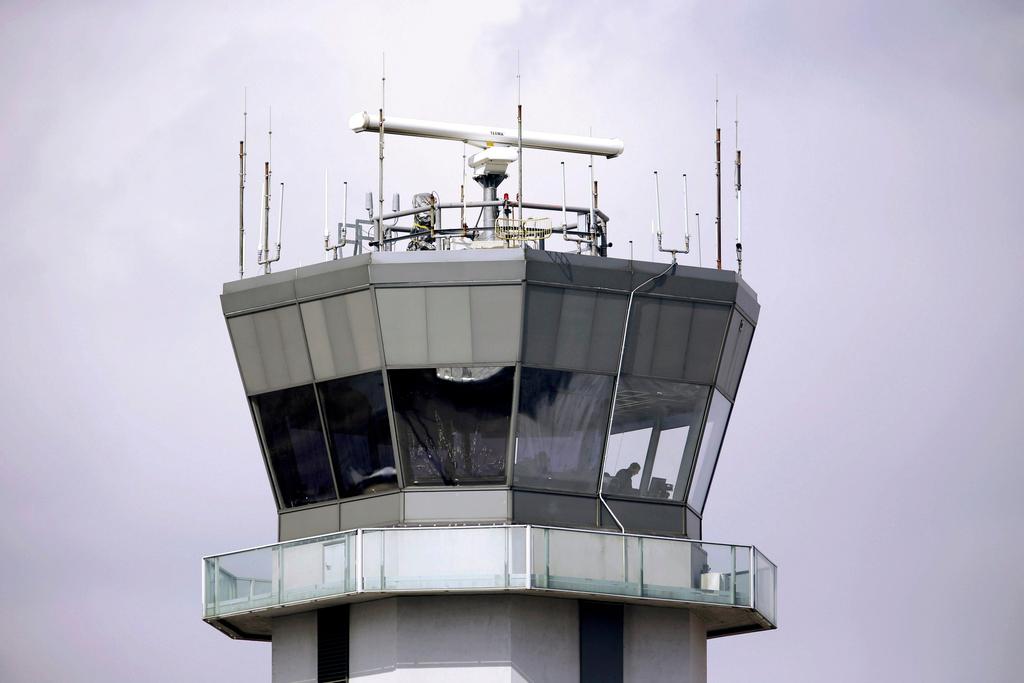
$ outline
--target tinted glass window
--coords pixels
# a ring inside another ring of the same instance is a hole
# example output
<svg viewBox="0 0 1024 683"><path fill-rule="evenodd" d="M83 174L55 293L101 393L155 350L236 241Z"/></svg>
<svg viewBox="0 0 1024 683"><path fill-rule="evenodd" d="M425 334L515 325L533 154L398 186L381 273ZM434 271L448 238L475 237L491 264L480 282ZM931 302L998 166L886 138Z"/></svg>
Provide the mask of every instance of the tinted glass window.
<svg viewBox="0 0 1024 683"><path fill-rule="evenodd" d="M605 465L603 492L612 495L681 501L694 455L700 425L708 399L709 388L684 383L625 376L620 381Z"/></svg>
<svg viewBox="0 0 1024 683"><path fill-rule="evenodd" d="M254 396L252 400L262 429L269 461L277 481L283 507L291 507L328 500L336 497L313 386L309 385L282 390Z"/></svg>
<svg viewBox="0 0 1024 683"><path fill-rule="evenodd" d="M595 493L597 484L601 453L607 427L613 378L608 376L530 368L523 368L521 373L515 456L514 480L517 485L549 489Z"/></svg>
<svg viewBox="0 0 1024 683"><path fill-rule="evenodd" d="M335 475L341 497L345 497L394 489L397 485L397 476L385 400L382 374L378 371L361 375L333 380L320 385L320 389Z"/></svg>
<svg viewBox="0 0 1024 683"><path fill-rule="evenodd" d="M505 481L505 462L509 435L514 373L512 367L448 367L425 369L391 370L389 376L400 449L404 458L410 484L439 484L500 483Z"/></svg>
<svg viewBox="0 0 1024 683"><path fill-rule="evenodd" d="M724 436L732 405L723 395L716 390L713 397L698 456L694 476L694 482L691 487L688 502L695 510L702 511L704 506Z"/></svg>

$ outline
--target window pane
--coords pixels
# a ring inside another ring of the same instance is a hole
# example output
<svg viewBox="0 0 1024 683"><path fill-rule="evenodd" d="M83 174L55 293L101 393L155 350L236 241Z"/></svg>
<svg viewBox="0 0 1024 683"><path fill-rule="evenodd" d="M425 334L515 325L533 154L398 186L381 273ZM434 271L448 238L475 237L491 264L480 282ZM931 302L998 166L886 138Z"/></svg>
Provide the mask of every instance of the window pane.
<svg viewBox="0 0 1024 683"><path fill-rule="evenodd" d="M291 507L328 500L336 497L313 387L309 385L259 395L252 398L264 435L269 461L278 484L283 507Z"/></svg>
<svg viewBox="0 0 1024 683"><path fill-rule="evenodd" d="M515 457L515 484L523 486L594 493L597 485L601 451L607 425L613 378L608 376L529 368L523 368L521 373Z"/></svg>
<svg viewBox="0 0 1024 683"><path fill-rule="evenodd" d="M389 375L400 449L405 460L410 484L435 484L500 483L505 481L505 464L511 415L514 367L448 367L426 369L390 370Z"/></svg>
<svg viewBox="0 0 1024 683"><path fill-rule="evenodd" d="M620 379L611 435L609 440L604 473L604 492L613 495L654 499L681 501L695 450L697 436L708 398L709 388L684 383L625 376Z"/></svg>
<svg viewBox="0 0 1024 683"><path fill-rule="evenodd" d="M336 479L341 497L384 491L398 488L393 450L385 400L382 375L379 371L366 374L334 380L320 385L321 394Z"/></svg>
<svg viewBox="0 0 1024 683"><path fill-rule="evenodd" d="M721 446L732 405L723 395L716 390L713 397L695 468L694 482L690 490L688 502L696 510L703 511L711 480Z"/></svg>

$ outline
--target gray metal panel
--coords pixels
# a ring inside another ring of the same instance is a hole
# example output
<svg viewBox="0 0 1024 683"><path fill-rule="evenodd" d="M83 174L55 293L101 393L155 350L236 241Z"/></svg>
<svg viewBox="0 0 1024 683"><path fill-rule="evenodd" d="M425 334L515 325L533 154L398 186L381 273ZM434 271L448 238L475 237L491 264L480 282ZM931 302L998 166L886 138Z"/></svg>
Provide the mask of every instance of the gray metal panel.
<svg viewBox="0 0 1024 683"><path fill-rule="evenodd" d="M687 346L686 361L684 373L686 379L704 383L711 383L719 359L729 321L729 310L717 305L695 303Z"/></svg>
<svg viewBox="0 0 1024 683"><path fill-rule="evenodd" d="M737 307L745 314L752 323L757 324L759 317L760 306L758 302L756 293L744 280L740 279L737 292L736 303Z"/></svg>
<svg viewBox="0 0 1024 683"><path fill-rule="evenodd" d="M558 526L593 528L596 523L598 502L596 498L513 490L513 520L518 523L528 523L547 524Z"/></svg>
<svg viewBox="0 0 1024 683"><path fill-rule="evenodd" d="M386 362L393 365L406 364L423 365L428 362L427 337L426 288L387 288L376 290L377 303Z"/></svg>
<svg viewBox="0 0 1024 683"><path fill-rule="evenodd" d="M316 507L297 509L279 513L279 542L336 532L340 530L338 504L333 504Z"/></svg>
<svg viewBox="0 0 1024 683"><path fill-rule="evenodd" d="M596 371L615 372L617 368L628 300L626 296L607 293L599 293L589 343L588 368Z"/></svg>
<svg viewBox="0 0 1024 683"><path fill-rule="evenodd" d="M370 273L371 281L379 284L398 283L419 283L521 281L525 274L525 261L522 249L502 249L496 250L435 251L431 252L373 252Z"/></svg>
<svg viewBox="0 0 1024 683"><path fill-rule="evenodd" d="M427 287L425 293L427 320L427 334L426 341L429 363L448 363L471 362L473 349L469 287ZM416 343L415 339L405 340L404 344Z"/></svg>
<svg viewBox="0 0 1024 683"><path fill-rule="evenodd" d="M318 380L328 379L342 375L355 373L380 367L381 362L377 334L377 319L374 314L371 294L367 289L349 294L312 301L300 304L314 373Z"/></svg>
<svg viewBox="0 0 1024 683"><path fill-rule="evenodd" d="M521 325L521 285L494 286L484 285L450 286L395 288L378 288L376 292L386 359L389 365L463 364L484 362L511 364L517 360Z"/></svg>
<svg viewBox="0 0 1024 683"><path fill-rule="evenodd" d="M524 333L524 362L529 364L603 372L615 372L617 365L626 305L626 296L593 291L530 285L527 290L526 317Z"/></svg>
<svg viewBox="0 0 1024 683"><path fill-rule="evenodd" d="M693 539L702 539L702 518L688 507L686 509L686 537Z"/></svg>
<svg viewBox="0 0 1024 683"><path fill-rule="evenodd" d="M369 285L369 272L370 254L363 254L338 260L306 266L298 270L295 285L296 298L303 299L329 295Z"/></svg>
<svg viewBox="0 0 1024 683"><path fill-rule="evenodd" d="M528 364L553 366L557 347L559 326L557 322L561 317L562 296L563 290L559 288L539 286L528 286L526 296L523 345L523 361Z"/></svg>
<svg viewBox="0 0 1024 683"><path fill-rule="evenodd" d="M471 331L472 337L472 355L474 362L489 362L504 364L517 362L519 355L522 312L522 285L511 286L470 286Z"/></svg>
<svg viewBox="0 0 1024 683"><path fill-rule="evenodd" d="M408 523L421 522L481 521L507 521L509 490L484 490L454 489L449 491L408 491L404 493L404 521Z"/></svg>
<svg viewBox="0 0 1024 683"><path fill-rule="evenodd" d="M294 282L297 271L290 270L277 273L224 283L221 299L222 309L225 315L258 308L263 308L291 302L295 300L295 291Z"/></svg>
<svg viewBox="0 0 1024 683"><path fill-rule="evenodd" d="M729 322L730 308L722 305L679 301L651 297L637 296L634 300L630 329L623 369L625 373L666 378L709 384L714 381L721 349Z"/></svg>
<svg viewBox="0 0 1024 683"><path fill-rule="evenodd" d="M666 264L610 258L602 258L572 254L527 249L525 253L527 261L527 281L537 283L560 284L608 289L626 292L665 270ZM644 287L642 293L655 293L682 298L727 302L741 301L741 308L756 323L758 309L756 294L733 271L678 265L667 275Z"/></svg>
<svg viewBox="0 0 1024 683"><path fill-rule="evenodd" d="M583 256L559 252L527 250L526 278L529 282L586 287L596 287L628 292L631 287L631 275L626 265L629 261Z"/></svg>
<svg viewBox="0 0 1024 683"><path fill-rule="evenodd" d="M304 383L312 381L312 372L303 329L297 306L292 305L228 319L228 326L247 393L254 394Z"/></svg>
<svg viewBox="0 0 1024 683"><path fill-rule="evenodd" d="M738 311L734 309L723 352L717 380L717 386L729 399L735 399L736 394L755 327Z"/></svg>
<svg viewBox="0 0 1024 683"><path fill-rule="evenodd" d="M628 533L647 533L672 536L685 536L685 510L684 506L658 503L612 499L605 499ZM602 525L607 525L611 518L607 511L602 507Z"/></svg>
<svg viewBox="0 0 1024 683"><path fill-rule="evenodd" d="M401 495L396 492L391 494L346 501L342 502L340 506L340 526L343 531L361 527L389 526L401 522Z"/></svg>

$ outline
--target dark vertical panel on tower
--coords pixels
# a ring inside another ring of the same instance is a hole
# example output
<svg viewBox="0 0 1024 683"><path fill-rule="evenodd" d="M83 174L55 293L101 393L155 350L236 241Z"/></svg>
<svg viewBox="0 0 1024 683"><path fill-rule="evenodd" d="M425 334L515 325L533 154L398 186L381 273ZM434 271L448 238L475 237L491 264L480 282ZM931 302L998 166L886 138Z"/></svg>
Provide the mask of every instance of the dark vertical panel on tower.
<svg viewBox="0 0 1024 683"><path fill-rule="evenodd" d="M349 669L349 605L335 607L318 610L317 617L318 643L318 683L337 683L348 681Z"/></svg>
<svg viewBox="0 0 1024 683"><path fill-rule="evenodd" d="M622 683L624 666L623 633L623 605L611 603L579 601L580 653L580 681L588 683Z"/></svg>

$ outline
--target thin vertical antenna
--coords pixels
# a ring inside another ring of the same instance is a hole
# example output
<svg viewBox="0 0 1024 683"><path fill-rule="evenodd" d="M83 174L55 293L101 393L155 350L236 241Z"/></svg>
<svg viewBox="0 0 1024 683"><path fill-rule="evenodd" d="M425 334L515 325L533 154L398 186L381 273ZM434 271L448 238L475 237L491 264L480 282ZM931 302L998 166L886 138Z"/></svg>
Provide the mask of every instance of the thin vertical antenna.
<svg viewBox="0 0 1024 683"><path fill-rule="evenodd" d="M589 215L590 219L588 231L590 255L594 255L597 236L596 215L596 188L594 164L594 158L592 154L589 156L590 186L590 211ZM592 126L589 127L589 134L592 138L593 133Z"/></svg>
<svg viewBox="0 0 1024 683"><path fill-rule="evenodd" d="M655 216L657 231L659 249L662 247L662 236L661 207L660 198L660 185L658 172L656 169L653 173L654 177L656 194L656 212Z"/></svg>
<svg viewBox="0 0 1024 683"><path fill-rule="evenodd" d="M566 189L565 161L560 162L561 167L562 187L562 213L563 225L562 223L563 233L567 228L567 212Z"/></svg>
<svg viewBox="0 0 1024 683"><path fill-rule="evenodd" d="M246 153L247 131L247 87L243 95L243 139L240 143L240 169L239 222L239 279L244 278L245 227L244 224L244 198L246 178Z"/></svg>
<svg viewBox="0 0 1024 683"><path fill-rule="evenodd" d="M259 253L261 263L264 265L264 274L270 273L269 250L269 230L270 208L270 180L271 176L270 163L268 160L265 164L263 207L263 211L261 237L261 247Z"/></svg>
<svg viewBox="0 0 1024 683"><path fill-rule="evenodd" d="M347 243L347 215L348 193L348 184L346 180L343 184L343 212L341 229L339 230L338 245L338 249L335 253L335 259L338 259L338 253L343 245ZM358 242L358 228L357 230L356 236ZM353 250L355 253L355 246Z"/></svg>
<svg viewBox="0 0 1024 683"><path fill-rule="evenodd" d="M717 203L716 218L717 252L717 260L716 258L717 269L722 270L722 245L721 222L721 130L719 126L718 113L719 100L718 91L718 78L716 74L715 113L715 118L716 134L715 138L716 158L715 166L716 172L716 198Z"/></svg>
<svg viewBox="0 0 1024 683"><path fill-rule="evenodd" d="M520 54L517 49L517 118L518 140L518 162L517 166L518 178L518 218L521 226L523 218L523 173L522 169L523 163L522 130L521 78L520 65Z"/></svg>
<svg viewBox="0 0 1024 683"><path fill-rule="evenodd" d="M266 210L265 212L267 191L266 188L266 173L265 173L261 189L261 208L259 214L260 219L258 236L257 261L257 265L263 265L263 258L265 234Z"/></svg>
<svg viewBox="0 0 1024 683"><path fill-rule="evenodd" d="M465 193L467 161L466 158L466 141L463 142L462 161L462 183L460 187L461 215L460 221L462 232L462 237L466 237L467 227L465 216L466 210L466 197Z"/></svg>
<svg viewBox="0 0 1024 683"><path fill-rule="evenodd" d="M701 237L700 216L700 212L695 213L697 224L697 238L698 266L702 268L702 254Z"/></svg>
<svg viewBox="0 0 1024 683"><path fill-rule="evenodd" d="M324 177L324 242L325 262L330 260L330 250L331 252L330 237L329 206L329 175L328 168L325 166Z"/></svg>
<svg viewBox="0 0 1024 683"><path fill-rule="evenodd" d="M690 244L690 234L688 220L688 199L687 178L687 174L683 173L683 191L684 213L684 251L689 254Z"/></svg>
<svg viewBox="0 0 1024 683"><path fill-rule="evenodd" d="M264 267L264 273L268 275L271 271L271 264L269 237L269 229L271 194L271 182L272 172L271 168L272 156L272 108L268 106L268 159L265 164L263 207L263 216L261 236L261 248L259 252L259 261Z"/></svg>
<svg viewBox="0 0 1024 683"><path fill-rule="evenodd" d="M738 94L736 100L735 127L735 186L737 209L737 222L736 243L737 273L742 276L742 216L741 193L741 151L739 146L738 129Z"/></svg>
<svg viewBox="0 0 1024 683"><path fill-rule="evenodd" d="M279 259L281 253L283 220L284 197L285 183L281 181L280 186L280 195L279 218L279 225L277 233L275 260Z"/></svg>
<svg viewBox="0 0 1024 683"><path fill-rule="evenodd" d="M378 214L375 241L377 245L376 249L381 251L383 238L383 215L384 195L383 191L384 179L384 121L386 82L386 60L385 53L382 51L381 105L379 113L379 166L378 199Z"/></svg>

